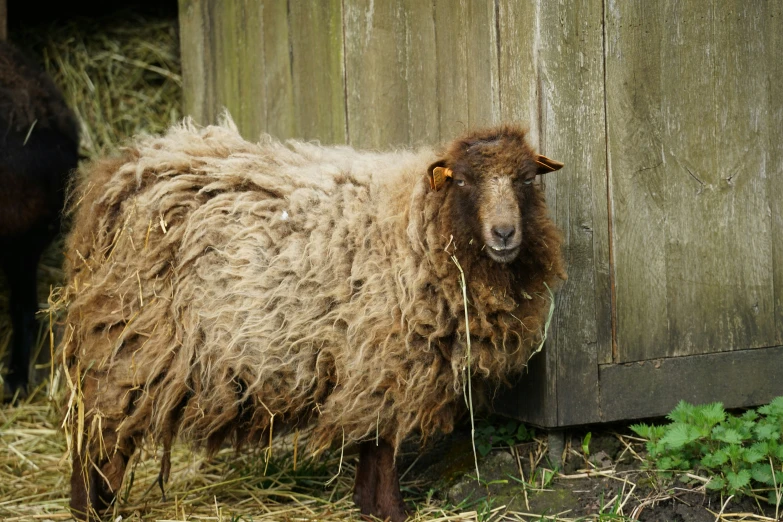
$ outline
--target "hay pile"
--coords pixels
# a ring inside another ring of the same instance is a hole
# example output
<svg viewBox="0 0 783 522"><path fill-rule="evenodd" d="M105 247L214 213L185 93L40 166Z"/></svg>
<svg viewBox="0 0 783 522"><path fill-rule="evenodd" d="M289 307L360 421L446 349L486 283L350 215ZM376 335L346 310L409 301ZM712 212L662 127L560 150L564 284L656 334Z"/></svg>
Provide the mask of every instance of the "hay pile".
<svg viewBox="0 0 783 522"><path fill-rule="evenodd" d="M159 133L181 118L182 87L177 22L176 18L153 18L127 11L120 11L106 18L76 19L61 23L53 23L45 27L30 27L9 36L39 58L58 87L63 91L66 101L74 111L81 124L81 153L90 158L109 152L128 138L141 132Z"/></svg>

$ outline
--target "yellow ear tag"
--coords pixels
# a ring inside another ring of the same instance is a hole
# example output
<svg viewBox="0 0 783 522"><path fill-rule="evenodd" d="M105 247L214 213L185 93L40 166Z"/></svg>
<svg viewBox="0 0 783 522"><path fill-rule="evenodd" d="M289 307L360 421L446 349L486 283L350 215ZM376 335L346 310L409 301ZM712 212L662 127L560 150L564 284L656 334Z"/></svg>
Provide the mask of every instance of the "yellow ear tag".
<svg viewBox="0 0 783 522"><path fill-rule="evenodd" d="M435 167L430 173L430 181L431 189L437 191L445 184L446 178L453 178L453 172L451 169L443 167Z"/></svg>

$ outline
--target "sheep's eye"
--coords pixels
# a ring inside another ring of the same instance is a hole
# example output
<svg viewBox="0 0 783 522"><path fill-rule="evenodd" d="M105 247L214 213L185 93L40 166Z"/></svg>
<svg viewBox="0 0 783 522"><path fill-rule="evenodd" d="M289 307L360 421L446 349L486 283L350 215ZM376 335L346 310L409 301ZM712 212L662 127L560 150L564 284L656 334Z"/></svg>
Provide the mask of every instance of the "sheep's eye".
<svg viewBox="0 0 783 522"><path fill-rule="evenodd" d="M534 179L532 177L531 179L527 179L522 183L525 185L530 185L532 184Z"/></svg>
<svg viewBox="0 0 783 522"><path fill-rule="evenodd" d="M465 180L463 179L454 179L455 183L458 187L462 187L465 186Z"/></svg>

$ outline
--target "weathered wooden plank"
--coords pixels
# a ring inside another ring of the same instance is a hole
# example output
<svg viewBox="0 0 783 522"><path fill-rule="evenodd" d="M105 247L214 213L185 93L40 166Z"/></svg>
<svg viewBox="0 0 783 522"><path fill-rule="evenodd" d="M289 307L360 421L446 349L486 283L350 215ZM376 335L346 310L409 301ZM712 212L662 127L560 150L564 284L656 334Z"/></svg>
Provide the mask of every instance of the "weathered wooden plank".
<svg viewBox="0 0 783 522"><path fill-rule="evenodd" d="M264 87L264 131L281 139L295 138L294 103L292 69L290 49L291 30L289 26L288 15L288 6L286 0L276 0L263 2L263 58L265 70Z"/></svg>
<svg viewBox="0 0 783 522"><path fill-rule="evenodd" d="M439 125L439 136L441 141L446 141L459 135L467 129L469 123L468 112L467 43L462 27L467 14L467 0L435 0L435 29L437 60L437 90Z"/></svg>
<svg viewBox="0 0 783 522"><path fill-rule="evenodd" d="M556 220L566 236L565 256L570 279L557 294L556 329L549 348L556 351L558 422L565 425L592 422L598 418L598 354L610 349L609 338L597 323L598 317L606 317L599 308L608 306L608 282L605 269L607 258L606 164L605 160L603 38L602 6L600 2L558 4L547 2L540 5L540 44L539 57L540 93L539 146L542 152L565 163L566 168L545 181L548 201Z"/></svg>
<svg viewBox="0 0 783 522"><path fill-rule="evenodd" d="M525 372L512 387L499 389L496 393L490 393L491 404L493 412L510 417L538 426L546 428L551 428L560 426L558 421L557 388L551 384L555 381L556 373L554 366L556 362L556 357L549 357L549 351L548 346L543 352L536 355L531 359Z"/></svg>
<svg viewBox="0 0 783 522"><path fill-rule="evenodd" d="M766 125L763 115L768 103L767 72L756 63L756 57L764 54L766 4L736 1L728 4L623 4L609 10L608 41L610 47L607 73L609 138L615 222L619 362L776 344L773 294L771 221L764 172Z"/></svg>
<svg viewBox="0 0 783 522"><path fill-rule="evenodd" d="M663 118L661 101L662 38L648 33L651 28L660 27L665 23L659 2L634 2L622 7L618 5L606 10L606 85L609 158L609 178L611 186L617 317L617 344L623 358L631 346L664 346L669 342L668 330L666 252L666 216L663 203L666 178L664 164L661 154L661 122Z"/></svg>
<svg viewBox="0 0 783 522"><path fill-rule="evenodd" d="M728 408L756 406L768 402L775 397L783 395L783 381L780 377L780 369L783 365L783 346L770 348L746 350L662 359L631 363L605 365L600 368L602 421L608 422L666 415L681 399L695 404L721 401Z"/></svg>
<svg viewBox="0 0 783 522"><path fill-rule="evenodd" d="M213 121L215 112L214 84L209 79L212 75L213 62L211 57L210 36L213 32L210 19L203 0L179 0L180 51L181 55L183 86L183 97L184 113L193 117L195 121L204 124Z"/></svg>
<svg viewBox="0 0 783 522"><path fill-rule="evenodd" d="M764 67L768 75L768 100L766 113L768 131L765 146L765 170L771 217L775 311L776 335L776 344L783 344L783 140L780 135L780 129L783 129L783 64L780 58L783 54L783 5L779 2L771 2L764 30L766 36L765 59Z"/></svg>
<svg viewBox="0 0 783 522"><path fill-rule="evenodd" d="M466 39L467 59L467 70L468 125L472 128L490 125L499 122L500 110L499 93L498 30L496 2L474 1L468 2L467 18L463 19L463 34Z"/></svg>
<svg viewBox="0 0 783 522"><path fill-rule="evenodd" d="M533 145L538 148L538 82L537 43L540 29L537 3L512 0L500 0L498 7L499 66L498 70L499 86L498 100L500 121L517 123L527 126L530 131L529 136Z"/></svg>
<svg viewBox="0 0 783 522"><path fill-rule="evenodd" d="M248 139L256 140L265 126L265 94L264 90L265 62L258 57L263 56L263 19L262 8L264 4L253 0L231 0L213 4L216 36L215 68L218 72L217 83L217 101L229 111L242 134Z"/></svg>
<svg viewBox="0 0 783 522"><path fill-rule="evenodd" d="M344 143L348 140L346 118L342 7L342 0L326 0L317 2L290 2L289 22L291 30L292 75L295 136L306 139L317 139L324 143Z"/></svg>
<svg viewBox="0 0 783 522"><path fill-rule="evenodd" d="M348 125L351 144L361 148L383 148L415 143L436 143L438 139L438 111L435 42L435 33L432 3L409 0L350 0L345 3L345 40Z"/></svg>
<svg viewBox="0 0 783 522"><path fill-rule="evenodd" d="M361 148L375 148L406 144L409 140L407 111L408 97L406 82L406 19L403 2L397 0L346 0L344 4L346 73L348 126L351 145Z"/></svg>
<svg viewBox="0 0 783 522"><path fill-rule="evenodd" d="M440 138L445 142L463 133L466 129L491 124L499 119L499 94L496 14L493 3L462 0L435 0L435 29L437 56L439 117L440 123Z"/></svg>
<svg viewBox="0 0 783 522"><path fill-rule="evenodd" d="M7 4L6 0L0 0L0 41L5 41L7 38Z"/></svg>
<svg viewBox="0 0 783 522"><path fill-rule="evenodd" d="M406 72L405 77L408 92L407 107L408 133L408 143L412 145L433 144L438 142L439 138L437 58L435 35L434 7L431 0L403 0L406 22L406 39L404 47Z"/></svg>

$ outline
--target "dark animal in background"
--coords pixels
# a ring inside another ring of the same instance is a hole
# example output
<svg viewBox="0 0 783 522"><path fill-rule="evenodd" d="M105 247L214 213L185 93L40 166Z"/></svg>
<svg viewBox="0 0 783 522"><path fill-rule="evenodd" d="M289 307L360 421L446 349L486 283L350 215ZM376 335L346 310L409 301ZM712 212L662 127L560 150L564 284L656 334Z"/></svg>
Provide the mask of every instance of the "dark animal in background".
<svg viewBox="0 0 783 522"><path fill-rule="evenodd" d="M9 308L13 329L9 369L5 379L8 392L25 391L29 382L31 350L38 330L35 316L38 308L37 287L37 266L42 253L59 231L68 173L78 165L78 127L74 116L51 80L42 69L30 61L9 43L0 42L0 260L10 294Z"/></svg>
<svg viewBox="0 0 783 522"><path fill-rule="evenodd" d="M66 421L73 431L71 508L78 518L98 517L120 491L129 459L148 435L162 447L160 485L169 477L171 443L177 435L214 453L224 442L265 444L270 434L310 425L309 448L315 453L334 444L359 444L354 499L363 514L399 522L407 517L395 465L396 452L405 438L415 433L423 438L452 430L456 414L465 410L463 396L468 364L464 302L455 255L465 272L471 346L470 367L476 381L495 386L523 368L540 343L551 304L550 288L565 278L558 231L550 218L536 175L556 171L563 165L536 154L527 143L525 131L512 125L472 132L443 149L378 153L263 137L259 144L244 141L228 118L222 125L200 128L187 121L160 137L139 137L118 157L96 162L82 170L74 200L79 201L67 247L68 307L63 353L74 386Z"/></svg>

